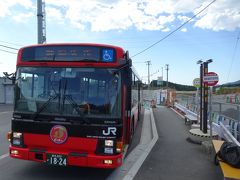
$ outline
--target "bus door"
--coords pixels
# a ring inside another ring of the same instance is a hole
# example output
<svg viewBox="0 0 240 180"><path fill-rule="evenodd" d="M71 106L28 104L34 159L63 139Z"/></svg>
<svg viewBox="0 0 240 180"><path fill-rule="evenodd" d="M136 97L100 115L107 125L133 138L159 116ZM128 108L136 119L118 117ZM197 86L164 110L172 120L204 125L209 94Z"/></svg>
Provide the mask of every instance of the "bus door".
<svg viewBox="0 0 240 180"><path fill-rule="evenodd" d="M131 93L132 79L132 71L130 67L131 66L128 66L122 70L122 83L123 93L122 99L123 105L122 109L123 115L123 127L126 127L124 128L123 129L123 133L125 138L124 138L127 144L128 144L132 141L131 140L133 132L132 131L131 114Z"/></svg>

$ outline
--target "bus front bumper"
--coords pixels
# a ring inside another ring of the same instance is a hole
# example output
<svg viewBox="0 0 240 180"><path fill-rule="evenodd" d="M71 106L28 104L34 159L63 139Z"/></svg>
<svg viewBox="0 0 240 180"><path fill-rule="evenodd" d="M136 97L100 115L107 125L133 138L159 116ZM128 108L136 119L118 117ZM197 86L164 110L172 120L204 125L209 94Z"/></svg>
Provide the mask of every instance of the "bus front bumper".
<svg viewBox="0 0 240 180"><path fill-rule="evenodd" d="M25 160L35 161L37 162L46 163L51 165L66 166L77 166L86 167L105 168L116 168L122 165L122 158L123 158L122 154L112 155L100 155L83 153L73 152L62 152L55 150L54 150L33 149L10 146L9 149L9 153L10 157Z"/></svg>

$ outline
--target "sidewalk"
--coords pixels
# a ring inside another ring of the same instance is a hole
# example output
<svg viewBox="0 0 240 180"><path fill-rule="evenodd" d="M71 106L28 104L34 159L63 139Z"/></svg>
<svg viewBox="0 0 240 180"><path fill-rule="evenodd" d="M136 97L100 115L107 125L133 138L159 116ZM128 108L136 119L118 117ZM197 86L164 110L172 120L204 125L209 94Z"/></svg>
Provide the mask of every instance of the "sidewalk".
<svg viewBox="0 0 240 180"><path fill-rule="evenodd" d="M207 153L205 148L201 145L194 144L190 143L186 140L188 136L188 132L189 128L184 124L184 120L174 112L170 109L165 107L159 107L153 110L159 138L157 142L150 153L138 172L134 179L137 180L146 180L150 179L155 180L218 180L223 179L222 173L219 167L214 165L212 157Z"/></svg>
<svg viewBox="0 0 240 180"><path fill-rule="evenodd" d="M125 158L123 165L115 170L107 179L108 180L132 180L137 173L141 166L144 162L147 156L148 156L156 142L158 138L157 132L153 115L152 110L152 109L145 107L145 110L144 117L142 120L142 128L140 140L139 144L135 147L133 151L131 151L129 155Z"/></svg>

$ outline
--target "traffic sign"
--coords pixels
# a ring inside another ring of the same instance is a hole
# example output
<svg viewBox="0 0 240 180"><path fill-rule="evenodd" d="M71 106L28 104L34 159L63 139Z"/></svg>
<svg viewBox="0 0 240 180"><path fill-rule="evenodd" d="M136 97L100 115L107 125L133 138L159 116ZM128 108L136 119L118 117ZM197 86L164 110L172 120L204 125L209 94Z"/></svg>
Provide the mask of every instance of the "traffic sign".
<svg viewBox="0 0 240 180"><path fill-rule="evenodd" d="M195 78L193 81L193 86L197 88L201 87L200 86L200 78Z"/></svg>
<svg viewBox="0 0 240 180"><path fill-rule="evenodd" d="M218 83L219 79L218 75L214 72L209 72L203 76L203 81L205 84L206 82L208 86L214 86Z"/></svg>

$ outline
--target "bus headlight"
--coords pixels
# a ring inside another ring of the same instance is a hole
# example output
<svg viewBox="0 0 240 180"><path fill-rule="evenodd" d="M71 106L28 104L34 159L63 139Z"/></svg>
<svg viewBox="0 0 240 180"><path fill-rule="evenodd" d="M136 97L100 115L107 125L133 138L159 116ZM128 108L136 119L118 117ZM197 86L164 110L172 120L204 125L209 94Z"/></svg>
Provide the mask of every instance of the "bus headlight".
<svg viewBox="0 0 240 180"><path fill-rule="evenodd" d="M12 144L16 146L22 146L23 144L23 134L19 132L13 132L12 139Z"/></svg>

